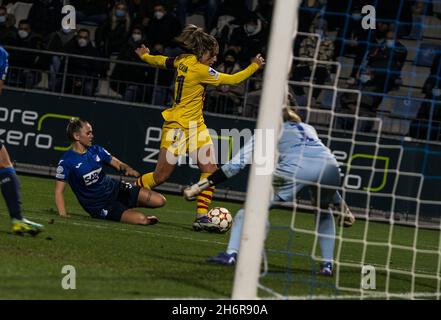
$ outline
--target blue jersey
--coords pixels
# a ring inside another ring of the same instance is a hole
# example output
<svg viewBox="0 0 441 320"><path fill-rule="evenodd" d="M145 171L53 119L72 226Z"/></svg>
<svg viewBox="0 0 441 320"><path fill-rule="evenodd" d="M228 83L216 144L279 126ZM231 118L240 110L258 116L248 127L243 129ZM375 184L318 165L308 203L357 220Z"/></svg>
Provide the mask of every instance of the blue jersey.
<svg viewBox="0 0 441 320"><path fill-rule="evenodd" d="M69 183L81 206L90 214L99 215L111 199L118 185L116 181L105 175L103 171L103 164L109 164L113 158L102 146L94 145L87 149L87 153L80 154L71 149L64 154L59 163L57 168L56 179L62 181Z"/></svg>
<svg viewBox="0 0 441 320"><path fill-rule="evenodd" d="M4 80L5 82L8 69L8 59L9 55L7 51L2 47L0 47L0 80Z"/></svg>
<svg viewBox="0 0 441 320"><path fill-rule="evenodd" d="M298 123L287 121L283 123L283 130L280 138L278 144L279 159L276 165L276 174L291 176L296 173L297 169L310 161L318 160L326 162L330 162L337 163L330 150L322 143L313 127L304 123ZM250 165L253 153L254 135L239 151L230 161L221 167L227 177L231 177L235 175L249 163Z"/></svg>
<svg viewBox="0 0 441 320"><path fill-rule="evenodd" d="M278 144L279 158L276 168L276 174L287 175L291 176L296 173L298 169L309 165L307 164L322 162L320 163L331 162L336 164L335 158L329 149L322 142L318 136L316 130L311 126L305 123L298 123L287 121L283 125L283 132Z"/></svg>

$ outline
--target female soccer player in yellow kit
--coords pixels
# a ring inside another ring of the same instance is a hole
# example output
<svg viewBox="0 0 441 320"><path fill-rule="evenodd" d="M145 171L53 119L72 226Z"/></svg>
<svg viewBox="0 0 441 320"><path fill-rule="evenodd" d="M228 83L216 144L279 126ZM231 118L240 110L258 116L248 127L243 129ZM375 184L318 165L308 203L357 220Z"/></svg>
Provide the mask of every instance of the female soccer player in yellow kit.
<svg viewBox="0 0 441 320"><path fill-rule="evenodd" d="M253 58L252 63L245 69L232 75L217 72L210 67L215 63L219 47L215 38L194 25L188 25L175 40L188 52L175 57L169 57L158 55L149 55L150 51L144 45L136 50L137 55L144 61L154 66L176 70L174 94L174 102L172 107L162 112L164 120L159 157L155 171L143 175L137 180L137 184L146 188L152 188L164 182L172 173L177 163L178 156L188 152L192 157L196 157L198 166L201 171L200 179L204 179L217 170L213 144L204 120L202 112L206 85L236 85L247 79L255 72L264 65L264 60L260 54ZM192 228L197 231L205 230L210 231L214 226L207 217L208 209L212 199L214 187L207 189L197 197L197 216Z"/></svg>

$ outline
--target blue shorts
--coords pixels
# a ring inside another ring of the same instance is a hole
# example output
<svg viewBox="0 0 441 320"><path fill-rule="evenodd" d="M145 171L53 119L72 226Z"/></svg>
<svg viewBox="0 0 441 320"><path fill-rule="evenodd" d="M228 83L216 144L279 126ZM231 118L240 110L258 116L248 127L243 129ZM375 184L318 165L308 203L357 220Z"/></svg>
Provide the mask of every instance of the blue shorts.
<svg viewBox="0 0 441 320"><path fill-rule="evenodd" d="M141 188L137 186L134 186L129 183L123 182L118 183L120 184L116 184L115 190L111 200L109 202L98 214L91 214L92 218L102 219L120 222L121 218L124 211L134 208L138 206L138 198Z"/></svg>
<svg viewBox="0 0 441 320"><path fill-rule="evenodd" d="M295 200L297 193L305 187L309 187L311 196L315 202L319 199L318 205L323 208L336 201L338 201L339 197L337 191L340 185L340 171L336 162L325 163L322 161L309 160L303 167L302 165L292 178L286 177L279 177L275 176L273 183L274 192L273 201L293 202Z"/></svg>

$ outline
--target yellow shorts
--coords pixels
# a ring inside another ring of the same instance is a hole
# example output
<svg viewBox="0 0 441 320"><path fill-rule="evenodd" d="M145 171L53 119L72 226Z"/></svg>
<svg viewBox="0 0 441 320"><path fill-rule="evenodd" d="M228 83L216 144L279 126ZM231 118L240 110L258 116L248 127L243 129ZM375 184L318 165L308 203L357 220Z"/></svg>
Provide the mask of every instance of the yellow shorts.
<svg viewBox="0 0 441 320"><path fill-rule="evenodd" d="M191 153L206 145L212 145L213 143L211 137L205 123L197 127L184 128L176 126L170 125L169 126L165 124L162 129L161 148L165 148L176 156Z"/></svg>

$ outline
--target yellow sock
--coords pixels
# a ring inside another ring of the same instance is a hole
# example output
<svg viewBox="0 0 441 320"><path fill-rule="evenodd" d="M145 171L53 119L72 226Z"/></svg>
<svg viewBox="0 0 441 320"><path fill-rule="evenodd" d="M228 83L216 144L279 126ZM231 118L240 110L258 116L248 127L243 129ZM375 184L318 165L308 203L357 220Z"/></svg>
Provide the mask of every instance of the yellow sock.
<svg viewBox="0 0 441 320"><path fill-rule="evenodd" d="M153 188L157 185L153 177L153 172L151 172L141 176L141 177L137 179L136 184L137 186L148 189L152 189Z"/></svg>
<svg viewBox="0 0 441 320"><path fill-rule="evenodd" d="M201 192L197 197L197 216L198 218L202 216L207 215L210 204L211 204L214 191L214 186L212 186ZM212 174L210 173L201 173L200 181L201 180L205 178L206 178Z"/></svg>

